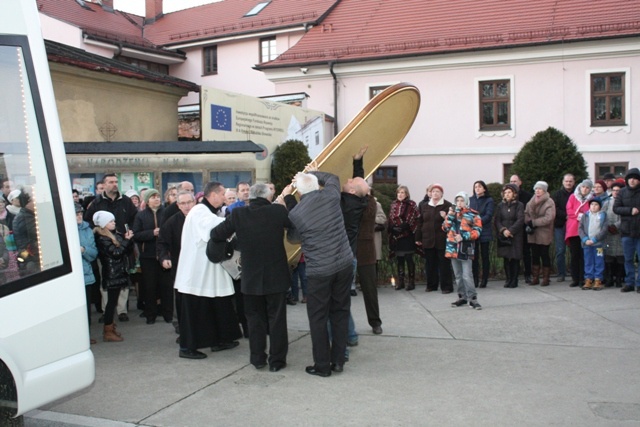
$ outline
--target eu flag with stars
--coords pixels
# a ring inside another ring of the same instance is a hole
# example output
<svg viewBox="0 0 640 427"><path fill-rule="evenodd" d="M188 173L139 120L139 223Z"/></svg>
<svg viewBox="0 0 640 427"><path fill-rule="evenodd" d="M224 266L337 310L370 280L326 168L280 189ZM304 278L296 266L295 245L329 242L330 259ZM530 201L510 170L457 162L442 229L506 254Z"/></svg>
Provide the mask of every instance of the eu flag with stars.
<svg viewBox="0 0 640 427"><path fill-rule="evenodd" d="M232 111L230 107L221 106L219 105L211 104L211 128L215 130L232 131L232 126L231 122L232 120Z"/></svg>

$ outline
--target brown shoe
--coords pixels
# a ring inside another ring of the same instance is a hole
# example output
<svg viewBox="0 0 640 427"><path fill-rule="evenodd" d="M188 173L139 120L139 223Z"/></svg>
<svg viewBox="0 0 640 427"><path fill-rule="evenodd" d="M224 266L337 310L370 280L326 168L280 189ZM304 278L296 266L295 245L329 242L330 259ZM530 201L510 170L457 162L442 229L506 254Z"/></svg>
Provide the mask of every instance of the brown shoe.
<svg viewBox="0 0 640 427"><path fill-rule="evenodd" d="M542 279L541 286L549 286L550 282L550 267L542 267Z"/></svg>
<svg viewBox="0 0 640 427"><path fill-rule="evenodd" d="M583 290L588 290L593 289L594 285L594 283L592 279L585 279L584 284L582 287Z"/></svg>
<svg viewBox="0 0 640 427"><path fill-rule="evenodd" d="M114 331L114 325L112 324L110 325L104 325L103 332L103 341L106 342L119 342L124 341L122 337L117 335Z"/></svg>
<svg viewBox="0 0 640 427"><path fill-rule="evenodd" d="M595 279L593 287L593 291L594 290L598 291L603 289L605 287L600 279Z"/></svg>
<svg viewBox="0 0 640 427"><path fill-rule="evenodd" d="M531 283L529 283L529 285L534 286L539 284L540 265L532 265L532 276Z"/></svg>
<svg viewBox="0 0 640 427"><path fill-rule="evenodd" d="M119 337L121 337L121 333L117 330L117 324L114 323L116 322L112 323L113 329L113 333Z"/></svg>

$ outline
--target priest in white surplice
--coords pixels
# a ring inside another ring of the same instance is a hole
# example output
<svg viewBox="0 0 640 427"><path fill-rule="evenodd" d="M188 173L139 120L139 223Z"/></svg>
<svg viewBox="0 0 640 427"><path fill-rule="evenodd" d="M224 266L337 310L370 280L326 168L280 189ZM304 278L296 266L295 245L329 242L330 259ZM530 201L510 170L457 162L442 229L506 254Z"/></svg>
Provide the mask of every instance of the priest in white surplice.
<svg viewBox="0 0 640 427"><path fill-rule="evenodd" d="M241 337L238 319L233 305L234 289L231 277L219 264L210 263L206 255L206 248L212 228L225 220L218 215L224 202L225 187L217 182L208 182L204 188L204 197L201 203L192 208L186 218L181 239L181 252L174 287L181 294L180 337L180 357L192 359L202 359L207 355L197 350L209 346L213 352L234 348L238 345L237 339Z"/></svg>

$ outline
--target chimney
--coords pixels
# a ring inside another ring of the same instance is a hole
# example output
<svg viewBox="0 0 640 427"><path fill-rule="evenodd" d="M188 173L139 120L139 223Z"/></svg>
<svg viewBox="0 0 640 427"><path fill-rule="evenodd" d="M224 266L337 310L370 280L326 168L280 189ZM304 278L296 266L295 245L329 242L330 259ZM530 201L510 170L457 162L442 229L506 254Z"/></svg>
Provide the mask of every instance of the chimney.
<svg viewBox="0 0 640 427"><path fill-rule="evenodd" d="M152 23L163 16L163 0L145 0L146 4L145 10L146 10L145 18L144 23L147 24Z"/></svg>
<svg viewBox="0 0 640 427"><path fill-rule="evenodd" d="M100 0L102 1L100 3L104 11L114 12L113 4L113 0Z"/></svg>

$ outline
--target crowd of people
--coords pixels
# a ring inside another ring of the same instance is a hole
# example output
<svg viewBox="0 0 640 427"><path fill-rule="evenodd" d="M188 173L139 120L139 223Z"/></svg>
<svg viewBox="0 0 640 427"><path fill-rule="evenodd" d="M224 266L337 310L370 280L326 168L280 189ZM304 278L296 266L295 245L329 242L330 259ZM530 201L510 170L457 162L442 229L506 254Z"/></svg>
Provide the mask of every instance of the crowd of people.
<svg viewBox="0 0 640 427"><path fill-rule="evenodd" d="M555 262L557 270L557 282L564 282L569 270L571 278L570 287L580 287L585 290L600 290L606 287L618 287L623 292L640 291L640 279L636 277L635 263L640 250L640 170L632 167L623 179L608 173L595 183L588 178L577 184L572 174L564 175L561 189L550 195L547 182L539 181L533 185L533 195L522 188L522 182L516 174L502 188L502 200L496 206L482 180L474 182L472 196L459 192L452 203L444 199L444 186L436 183L428 186L423 200L418 204L411 200L407 187L400 186L390 208L388 225L389 239L389 256L396 261L398 282L395 290L405 289L409 291L415 289L414 253L418 253L425 259L426 292L440 290L444 295L453 292L452 276L457 284L458 299L451 304L456 307L468 304L473 308L480 309L475 288L486 288L491 270L490 245L495 241L497 256L503 259L504 288L518 288L521 262L524 267L524 281L530 285L550 286L552 263L550 251L551 243L555 241ZM571 263L568 270L566 263L566 247L569 247Z"/></svg>
<svg viewBox="0 0 640 427"><path fill-rule="evenodd" d="M349 356L348 346L358 345L358 337L350 310L351 297L355 293L355 277L358 276L368 321L374 335L383 333L377 291L377 264L381 257L381 232L387 225L386 216L364 179L363 158L367 148L363 147L353 158L353 177L341 185L336 175L319 172L312 163L276 198L274 184L240 182L234 190L227 189L219 182L208 182L199 196L190 182L183 182L161 195L155 188L120 193L116 174L108 174L96 185L96 195L81 200L76 190L74 197L86 288L88 322L93 306L100 314L104 342L119 342L125 340L115 321L128 322L129 289L135 289L141 315L150 326L159 317L174 325L178 334L179 358L202 359L208 357L201 349L208 347L214 352L236 348L242 336L249 339L250 361L258 370L268 366L273 373L286 367L288 347L286 307L299 301L307 305L313 348L313 364L307 367L306 373L323 377L342 371ZM285 248L285 237L301 247L299 257L290 258ZM243 254L241 266L232 272L228 265L234 252ZM299 200L291 194L296 190L300 196Z"/></svg>
<svg viewBox="0 0 640 427"><path fill-rule="evenodd" d="M424 199L415 204L406 186L399 186L387 218L363 176L364 147L353 156L353 177L341 184L337 176L319 171L310 163L277 198L273 184L240 182L235 189L227 189L219 182L208 182L201 193L195 195L193 183L184 181L162 194L157 190L119 192L117 175L108 173L96 187L96 195L82 199L73 191L86 287L88 323L93 305L101 315L104 342L118 342L124 339L115 322L128 322L129 289L135 289L140 316L151 326L159 317L176 328L180 358L201 359L208 357L201 349L208 347L214 352L236 348L241 337L249 338L250 364L276 372L287 367L288 342L286 304L306 303L313 350L313 363L305 369L308 374L324 377L343 371L350 347L359 343L350 307L357 276L371 332L383 334L377 290L377 265L382 256L381 233L388 231L389 257L396 263L396 290L416 290L415 253L423 258L427 292L458 292L452 307L469 306L479 311L478 288L488 287L491 268L490 247L494 244L504 272L504 288L518 288L520 275L530 285L550 286L552 264L551 243L555 241L556 282L571 278L570 286L592 291L617 286L623 292L640 291L635 264L640 248L640 170L630 169L623 180L607 174L603 180L577 182L571 173L564 176L561 189L550 195L546 181L537 181L529 194L516 174L502 188L502 200L495 204L484 181L474 181L471 196L460 190L450 203L441 184L428 185ZM4 280L15 269L17 276L38 265L17 267L19 254L36 250L28 225L34 209L28 195L4 180L0 227L4 237L0 243L0 269ZM300 246L300 255L290 258L284 239ZM235 255L241 254L241 265L230 266ZM571 263L565 266L565 247L569 248Z"/></svg>
<svg viewBox="0 0 640 427"><path fill-rule="evenodd" d="M36 272L40 270L40 252L37 235L34 202L31 194L16 187L12 181L5 178L2 182L2 196L0 200L0 231L2 235L0 242L0 285L13 281Z"/></svg>

